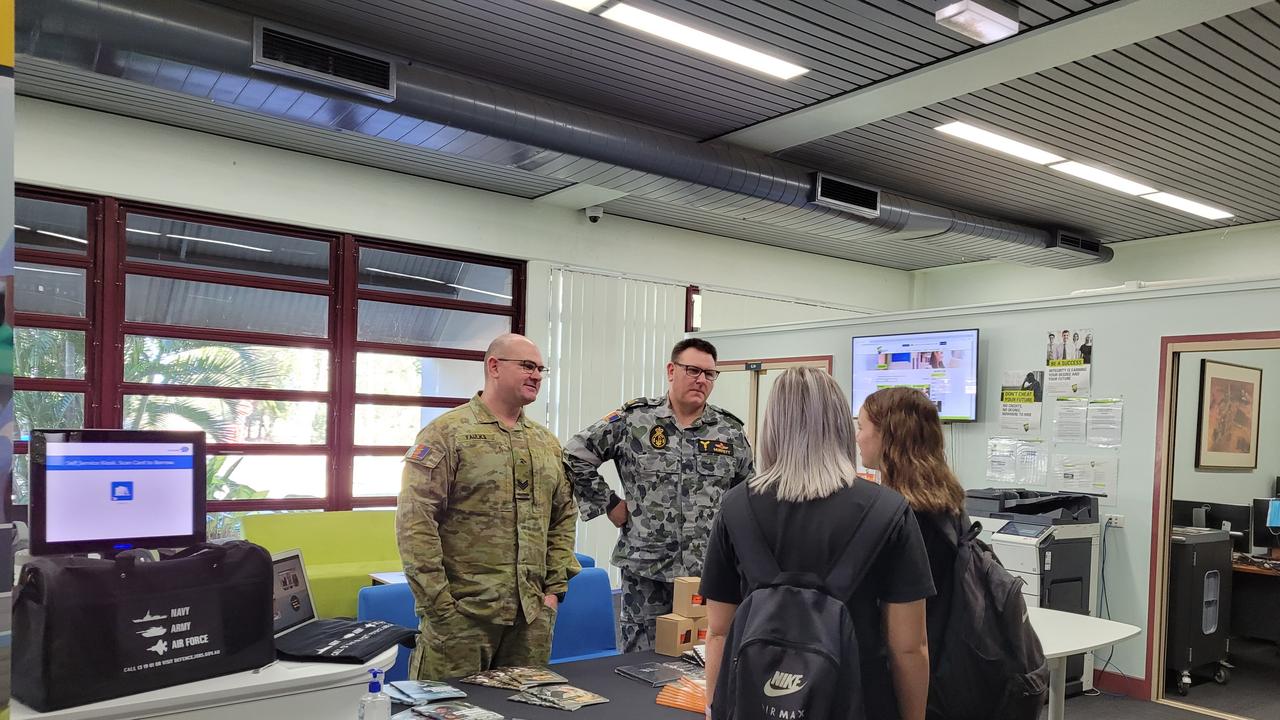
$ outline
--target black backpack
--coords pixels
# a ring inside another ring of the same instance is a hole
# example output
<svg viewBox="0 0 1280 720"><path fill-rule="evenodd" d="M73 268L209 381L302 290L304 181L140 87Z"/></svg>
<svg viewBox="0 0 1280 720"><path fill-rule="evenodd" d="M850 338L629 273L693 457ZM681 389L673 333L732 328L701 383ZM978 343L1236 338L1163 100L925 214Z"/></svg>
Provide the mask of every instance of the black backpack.
<svg viewBox="0 0 1280 720"><path fill-rule="evenodd" d="M726 644L725 662L721 665L712 712L712 720L781 720L856 719L864 717L858 644L851 615L845 605L874 561L893 522L903 516L879 501L887 493L877 488L869 506L854 529L844 550L823 579L809 573L782 573L751 509L747 487L726 496L722 511L726 519L739 518L739 523L725 523L750 591L737 610ZM868 539L853 552L854 540Z"/></svg>
<svg viewBox="0 0 1280 720"><path fill-rule="evenodd" d="M976 522L964 533L956 523L944 525L949 538L957 545L951 606L941 648L929 649L941 653L929 686L928 717L949 720L1038 720L1048 692L1049 672L1039 638L1031 626L1022 590L1024 582L1007 571L989 546L977 538L982 526Z"/></svg>

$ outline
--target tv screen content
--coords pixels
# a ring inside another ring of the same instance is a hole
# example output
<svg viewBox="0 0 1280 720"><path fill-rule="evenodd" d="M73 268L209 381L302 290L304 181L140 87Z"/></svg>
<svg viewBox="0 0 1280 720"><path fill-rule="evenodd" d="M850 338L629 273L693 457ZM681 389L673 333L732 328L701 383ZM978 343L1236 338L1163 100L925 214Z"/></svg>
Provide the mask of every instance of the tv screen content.
<svg viewBox="0 0 1280 720"><path fill-rule="evenodd" d="M860 409L865 398L878 389L903 386L915 388L925 393L938 409L941 420L949 422L976 421L978 352L978 329L858 337L853 338L852 405L855 413Z"/></svg>

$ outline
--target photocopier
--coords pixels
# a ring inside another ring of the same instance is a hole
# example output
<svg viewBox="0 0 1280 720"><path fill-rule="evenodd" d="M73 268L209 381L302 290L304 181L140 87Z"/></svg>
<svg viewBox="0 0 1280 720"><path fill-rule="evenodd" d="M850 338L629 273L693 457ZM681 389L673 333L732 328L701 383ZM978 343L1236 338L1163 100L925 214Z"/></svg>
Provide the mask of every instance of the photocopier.
<svg viewBox="0 0 1280 720"><path fill-rule="evenodd" d="M1005 568L1025 582L1023 592L1028 605L1096 616L1100 563L1100 522L1098 497L1087 494L1002 488L967 490L966 504L970 519L982 523L982 539L988 542ZM1067 693L1076 694L1093 688L1093 655L1088 653L1068 659Z"/></svg>

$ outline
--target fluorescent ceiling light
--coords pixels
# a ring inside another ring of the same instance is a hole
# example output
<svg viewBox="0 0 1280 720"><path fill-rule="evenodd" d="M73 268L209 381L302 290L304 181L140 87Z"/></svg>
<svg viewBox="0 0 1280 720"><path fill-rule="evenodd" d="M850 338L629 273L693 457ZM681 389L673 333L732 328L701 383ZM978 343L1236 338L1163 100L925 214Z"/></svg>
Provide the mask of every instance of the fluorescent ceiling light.
<svg viewBox="0 0 1280 720"><path fill-rule="evenodd" d="M1156 193L1156 189L1127 179L1088 165L1072 161L1051 165L1052 169L1128 194L1141 196Z"/></svg>
<svg viewBox="0 0 1280 720"><path fill-rule="evenodd" d="M968 124L956 121L934 128L939 131L998 151L1036 163L1044 165L1063 162L1064 158L1026 144Z"/></svg>
<svg viewBox="0 0 1280 720"><path fill-rule="evenodd" d="M601 13L601 17L621 23L635 29L690 48L785 80L806 73L807 69L653 14L625 4L618 4Z"/></svg>
<svg viewBox="0 0 1280 720"><path fill-rule="evenodd" d="M162 234L162 233L154 231L144 230L132 228L126 228L126 232L128 232L152 236L158 236Z"/></svg>
<svg viewBox="0 0 1280 720"><path fill-rule="evenodd" d="M254 251L268 253L272 253L271 249L262 248L238 243L187 236L175 234L168 234L168 237L193 241L220 245Z"/></svg>
<svg viewBox="0 0 1280 720"><path fill-rule="evenodd" d="M552 0L555 2L586 12L590 12L603 3L605 0Z"/></svg>
<svg viewBox="0 0 1280 720"><path fill-rule="evenodd" d="M368 272L398 277L423 281L447 286L458 289L495 297L507 300L511 300L512 296L494 292L468 287L430 278L376 268L368 268Z"/></svg>
<svg viewBox="0 0 1280 720"><path fill-rule="evenodd" d="M15 224L15 229L28 231L32 229L30 227L18 224Z"/></svg>
<svg viewBox="0 0 1280 720"><path fill-rule="evenodd" d="M1019 31L1018 10L1016 6L1002 0L962 0L945 6L935 13L935 22L974 40L987 44L1012 36Z"/></svg>
<svg viewBox="0 0 1280 720"><path fill-rule="evenodd" d="M80 273L69 271L56 270L26 266L15 266L15 270L41 273L48 274L72 276L80 277Z"/></svg>
<svg viewBox="0 0 1280 720"><path fill-rule="evenodd" d="M69 235L58 233L41 229L35 231L36 233L48 236L55 237L82 244L87 244L87 240Z"/></svg>
<svg viewBox="0 0 1280 720"><path fill-rule="evenodd" d="M1157 192L1143 196L1144 198L1189 213L1212 220L1231 218L1234 214L1201 203L1164 192Z"/></svg>

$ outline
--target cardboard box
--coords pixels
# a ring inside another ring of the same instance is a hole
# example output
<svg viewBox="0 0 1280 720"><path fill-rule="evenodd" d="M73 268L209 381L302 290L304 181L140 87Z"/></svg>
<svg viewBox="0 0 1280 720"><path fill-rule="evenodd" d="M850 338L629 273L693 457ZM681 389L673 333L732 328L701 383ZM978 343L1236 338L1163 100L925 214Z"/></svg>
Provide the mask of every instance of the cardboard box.
<svg viewBox="0 0 1280 720"><path fill-rule="evenodd" d="M706 642L709 624L709 618L704 616L704 617L694 619L695 629L696 644L702 644Z"/></svg>
<svg viewBox="0 0 1280 720"><path fill-rule="evenodd" d="M693 648L697 644L695 624L694 620L674 613L656 617L656 634L655 651L660 654L678 658L682 653Z"/></svg>
<svg viewBox="0 0 1280 720"><path fill-rule="evenodd" d="M676 577L673 582L673 613L682 615L688 618L697 618L706 616L705 600L700 593L700 578L694 577Z"/></svg>

